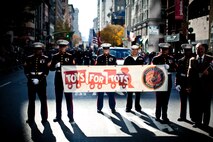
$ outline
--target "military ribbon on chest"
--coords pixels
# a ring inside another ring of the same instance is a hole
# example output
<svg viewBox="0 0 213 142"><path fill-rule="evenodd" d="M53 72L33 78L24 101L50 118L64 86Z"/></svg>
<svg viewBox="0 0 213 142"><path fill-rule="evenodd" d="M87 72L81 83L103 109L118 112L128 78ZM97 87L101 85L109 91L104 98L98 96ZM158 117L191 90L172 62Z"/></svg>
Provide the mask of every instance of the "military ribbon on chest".
<svg viewBox="0 0 213 142"><path fill-rule="evenodd" d="M109 59L109 62L112 62L113 60L113 58L111 56Z"/></svg>

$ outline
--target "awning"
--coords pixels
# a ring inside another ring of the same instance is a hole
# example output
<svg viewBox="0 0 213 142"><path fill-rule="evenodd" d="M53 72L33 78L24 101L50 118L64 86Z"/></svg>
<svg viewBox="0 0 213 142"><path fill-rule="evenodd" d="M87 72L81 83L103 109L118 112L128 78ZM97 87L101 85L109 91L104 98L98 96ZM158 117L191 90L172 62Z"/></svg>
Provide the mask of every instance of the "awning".
<svg viewBox="0 0 213 142"><path fill-rule="evenodd" d="M210 4L210 0L203 0L205 1L198 0L194 0L189 4L188 9L188 18L189 20L200 17L205 16L209 14L209 11L208 7Z"/></svg>

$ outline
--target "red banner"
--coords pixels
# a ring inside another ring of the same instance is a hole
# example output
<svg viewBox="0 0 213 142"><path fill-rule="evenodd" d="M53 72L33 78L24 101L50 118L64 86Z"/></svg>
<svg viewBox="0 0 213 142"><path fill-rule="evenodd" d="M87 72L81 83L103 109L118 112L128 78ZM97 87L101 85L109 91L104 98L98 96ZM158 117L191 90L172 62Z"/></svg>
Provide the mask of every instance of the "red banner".
<svg viewBox="0 0 213 142"><path fill-rule="evenodd" d="M183 14L183 0L175 0L175 20L183 20L184 16L183 18L184 15Z"/></svg>

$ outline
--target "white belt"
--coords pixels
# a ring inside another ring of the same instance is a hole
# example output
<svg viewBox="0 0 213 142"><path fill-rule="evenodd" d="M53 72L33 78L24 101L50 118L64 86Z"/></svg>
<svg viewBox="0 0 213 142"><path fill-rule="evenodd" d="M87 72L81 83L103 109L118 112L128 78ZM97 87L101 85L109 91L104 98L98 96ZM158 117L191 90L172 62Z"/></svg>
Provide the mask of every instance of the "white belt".
<svg viewBox="0 0 213 142"><path fill-rule="evenodd" d="M43 73L41 72L30 72L31 75L41 75Z"/></svg>
<svg viewBox="0 0 213 142"><path fill-rule="evenodd" d="M185 77L186 77L186 74L181 73L180 76Z"/></svg>
<svg viewBox="0 0 213 142"><path fill-rule="evenodd" d="M61 72L61 70L56 70L56 72Z"/></svg>
<svg viewBox="0 0 213 142"><path fill-rule="evenodd" d="M166 74L171 75L171 73L169 72Z"/></svg>

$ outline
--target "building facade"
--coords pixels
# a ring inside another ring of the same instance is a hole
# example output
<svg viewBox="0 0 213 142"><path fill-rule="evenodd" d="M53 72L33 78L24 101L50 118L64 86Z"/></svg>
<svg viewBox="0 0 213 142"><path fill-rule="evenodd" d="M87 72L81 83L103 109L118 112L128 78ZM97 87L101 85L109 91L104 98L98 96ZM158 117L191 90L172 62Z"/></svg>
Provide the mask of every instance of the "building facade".
<svg viewBox="0 0 213 142"><path fill-rule="evenodd" d="M126 26L125 24L127 31L135 32L134 33L136 37L135 40L136 40L134 44L141 44L143 50L147 52L156 52L159 50L158 47L159 39L162 39L165 31L165 26L166 22L164 18L163 19L161 10L165 7L166 3L164 0L126 0L126 5L127 3L126 10L126 17L125 15ZM130 43L129 46L131 45Z"/></svg>
<svg viewBox="0 0 213 142"><path fill-rule="evenodd" d="M74 33L81 37L81 34L79 30L79 25L78 20L79 22L78 18L79 20L79 9L77 8L73 9L75 10L74 14L74 18L73 23Z"/></svg>

